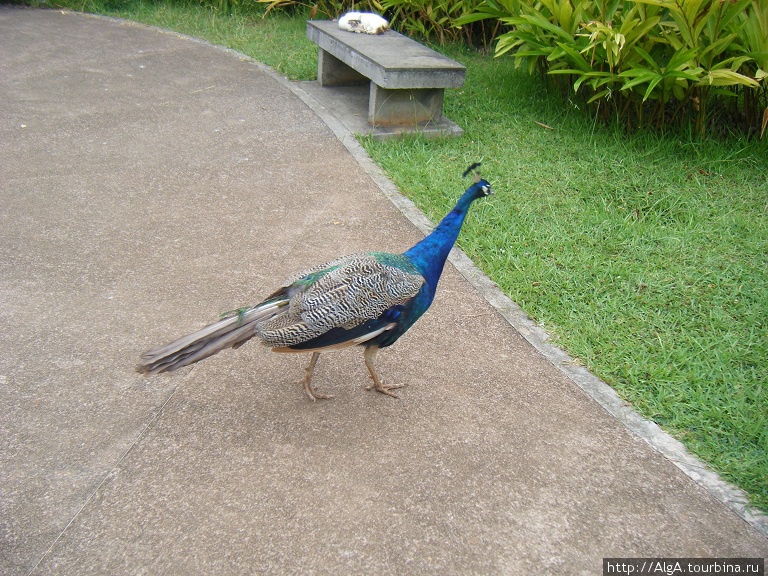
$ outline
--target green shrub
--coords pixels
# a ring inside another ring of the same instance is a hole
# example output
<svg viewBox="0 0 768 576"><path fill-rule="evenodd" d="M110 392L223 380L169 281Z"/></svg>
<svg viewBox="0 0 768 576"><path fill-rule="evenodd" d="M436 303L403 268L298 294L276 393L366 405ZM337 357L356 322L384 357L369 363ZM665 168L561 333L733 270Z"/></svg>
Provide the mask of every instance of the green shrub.
<svg viewBox="0 0 768 576"><path fill-rule="evenodd" d="M309 8L309 18L318 17L328 19L335 19L347 12L352 10L361 11L378 11L374 0L357 2L353 0L255 0L259 3L266 6L265 16L274 9L280 9Z"/></svg>
<svg viewBox="0 0 768 576"><path fill-rule="evenodd" d="M761 125L761 139L765 132L768 122L768 106L764 106L768 100L768 81L764 80L768 67L768 0L753 0L750 8L738 16L741 21L741 33L739 38L743 45L746 52L750 54L753 60L744 64L750 76L762 79L760 88L756 90L745 91L745 112L748 124L752 126Z"/></svg>
<svg viewBox="0 0 768 576"><path fill-rule="evenodd" d="M351 0L254 0L266 7L267 14L274 9L289 9L300 7L309 9L310 18L318 17L332 19L337 18L349 10L370 11L385 15L389 20L392 28L406 34L430 41L435 41L442 45L448 42L462 42L472 45L490 45L502 26L498 21L488 26L485 22L479 21L463 26L456 26L456 20L474 12L481 0L365 0L358 2ZM216 3L237 2L240 0L202 0Z"/></svg>
<svg viewBox="0 0 768 576"><path fill-rule="evenodd" d="M469 45L480 45L487 46L491 44L501 25L500 21L487 27L483 21L475 21L462 26L456 26L456 21L478 10L479 0L379 0L381 10L391 18L392 26L400 31L409 35L437 41L442 45L448 42L463 42Z"/></svg>
<svg viewBox="0 0 768 576"><path fill-rule="evenodd" d="M475 13L458 19L459 25L494 18L512 27L498 38L496 56L511 53L519 65L526 64L530 72L537 70L552 76L564 76L585 105L593 108L604 118L615 117L631 126L654 126L658 128L692 123L697 134L703 136L709 126L732 128L738 120L751 124L747 129L758 130L758 111L767 108L764 77L768 58L768 0L484 0Z"/></svg>

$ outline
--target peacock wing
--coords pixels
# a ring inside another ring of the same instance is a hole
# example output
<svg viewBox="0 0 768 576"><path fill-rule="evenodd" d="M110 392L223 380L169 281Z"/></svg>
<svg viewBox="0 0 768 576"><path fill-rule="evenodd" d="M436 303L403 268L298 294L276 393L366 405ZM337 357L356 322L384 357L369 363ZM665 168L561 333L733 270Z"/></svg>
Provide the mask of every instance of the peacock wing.
<svg viewBox="0 0 768 576"><path fill-rule="evenodd" d="M327 334L335 347L345 342L356 343L373 331L385 329L392 320L392 310L401 308L419 292L424 283L424 279L409 259L401 255L381 253L366 253L348 256L306 271L287 288L286 292L290 299L287 312L264 322L259 327L259 335L266 344L276 348L289 347L312 341L322 347L323 341L319 337Z"/></svg>

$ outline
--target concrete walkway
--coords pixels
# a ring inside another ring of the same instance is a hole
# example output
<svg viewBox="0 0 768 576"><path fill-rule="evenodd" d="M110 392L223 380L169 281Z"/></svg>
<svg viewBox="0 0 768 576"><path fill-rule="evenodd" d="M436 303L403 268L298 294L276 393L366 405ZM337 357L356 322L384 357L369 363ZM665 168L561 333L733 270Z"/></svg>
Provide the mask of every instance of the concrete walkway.
<svg viewBox="0 0 768 576"><path fill-rule="evenodd" d="M396 346L378 355L384 380L408 383L397 400L362 390L368 380L359 349L322 356L314 383L336 399L311 404L297 385L306 357L273 354L255 343L171 375L146 380L132 370L140 353L216 318L219 313L260 299L296 270L347 253L373 249L402 252L422 235L382 191L377 181L310 107L260 66L230 52L156 29L81 15L0 7L0 402L0 572L4 574L600 574L603 556L768 556L768 540L602 408L515 330L473 285L449 265L433 308Z"/></svg>

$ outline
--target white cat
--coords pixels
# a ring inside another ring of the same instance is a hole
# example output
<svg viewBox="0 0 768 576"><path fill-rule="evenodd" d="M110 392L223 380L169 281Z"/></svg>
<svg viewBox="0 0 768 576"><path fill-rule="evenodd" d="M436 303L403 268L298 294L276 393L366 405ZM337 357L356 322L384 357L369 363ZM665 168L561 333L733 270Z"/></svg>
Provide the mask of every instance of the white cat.
<svg viewBox="0 0 768 576"><path fill-rule="evenodd" d="M387 20L376 14L371 13L349 12L339 18L339 28L343 30L357 33L378 34L383 33L390 28Z"/></svg>

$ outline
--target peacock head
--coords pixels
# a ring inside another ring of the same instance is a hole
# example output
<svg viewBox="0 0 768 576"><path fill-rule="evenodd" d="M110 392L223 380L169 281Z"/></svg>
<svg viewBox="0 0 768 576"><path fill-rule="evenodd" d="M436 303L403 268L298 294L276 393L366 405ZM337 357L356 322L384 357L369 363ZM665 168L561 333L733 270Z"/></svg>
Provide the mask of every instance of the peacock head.
<svg viewBox="0 0 768 576"><path fill-rule="evenodd" d="M474 186L477 190L477 197L484 197L492 195L493 193L490 183L483 179L481 179L475 183Z"/></svg>
<svg viewBox="0 0 768 576"><path fill-rule="evenodd" d="M472 172L475 183L468 189L474 191L474 198L479 198L488 196L494 193L493 192L490 183L481 177L479 168L481 164L479 163L474 163L468 167L463 174L463 178Z"/></svg>

